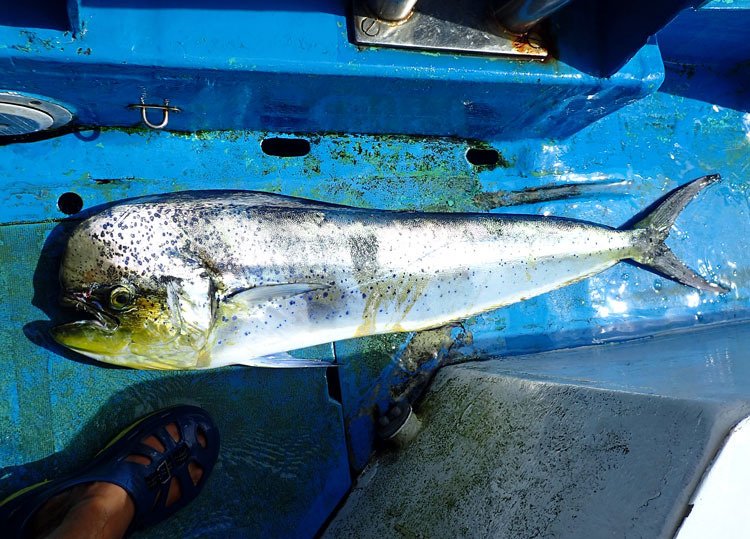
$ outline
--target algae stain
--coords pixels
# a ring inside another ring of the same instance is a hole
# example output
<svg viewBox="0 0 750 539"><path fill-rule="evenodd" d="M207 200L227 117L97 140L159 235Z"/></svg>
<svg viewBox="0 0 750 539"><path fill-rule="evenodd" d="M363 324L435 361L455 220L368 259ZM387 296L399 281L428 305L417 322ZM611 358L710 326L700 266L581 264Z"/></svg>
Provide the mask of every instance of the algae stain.
<svg viewBox="0 0 750 539"><path fill-rule="evenodd" d="M330 153L333 160L344 166L357 166L365 172L347 180L348 185L354 185L366 194L368 199L386 200L389 207L425 209L429 211L469 211L477 209L472 197L481 191L477 171L468 169L457 172L456 161L464 159L463 152L467 146L477 146L481 143L453 139L399 136L380 137L372 140L366 136L335 138L333 142L334 150ZM513 166L500 153L499 166Z"/></svg>
<svg viewBox="0 0 750 539"><path fill-rule="evenodd" d="M147 136L149 137L154 134L154 131L140 123L132 126L104 127L99 128L101 132L121 132L128 135L136 135Z"/></svg>
<svg viewBox="0 0 750 539"><path fill-rule="evenodd" d="M358 207L371 207L372 205L367 202L365 198L365 192L351 183L341 179L333 179L325 184L310 188L310 196L320 200L330 200L342 204Z"/></svg>
<svg viewBox="0 0 750 539"><path fill-rule="evenodd" d="M454 325L448 325L437 328L418 332L411 339L404 349L399 359L401 366L411 372L417 372L422 365L426 362L438 358L441 352L450 350L455 342L452 336Z"/></svg>
<svg viewBox="0 0 750 539"><path fill-rule="evenodd" d="M365 336L357 340L357 351L349 357L345 364L347 369L350 369L358 381L358 386L363 386L365 382L371 382L377 379L384 369L391 363L398 352L408 341L410 337L410 333L390 333L386 334Z"/></svg>
<svg viewBox="0 0 750 539"><path fill-rule="evenodd" d="M313 155L309 154L303 160L304 171L307 175L314 174L319 175L321 172L321 160L317 157Z"/></svg>
<svg viewBox="0 0 750 539"><path fill-rule="evenodd" d="M38 37L36 33L28 30L20 30L19 34L25 40L25 44L16 45L12 45L11 48L25 53L35 52L40 48L47 50L51 50L55 49L55 45L51 39L42 39Z"/></svg>

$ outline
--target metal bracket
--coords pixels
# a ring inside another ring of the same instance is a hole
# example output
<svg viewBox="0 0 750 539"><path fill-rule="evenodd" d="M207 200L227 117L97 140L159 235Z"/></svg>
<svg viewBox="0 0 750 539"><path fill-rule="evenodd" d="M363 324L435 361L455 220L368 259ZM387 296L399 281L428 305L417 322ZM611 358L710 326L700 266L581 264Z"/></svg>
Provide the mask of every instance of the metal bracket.
<svg viewBox="0 0 750 539"><path fill-rule="evenodd" d="M170 112L180 112L179 108L173 106L169 106L169 100L165 99L163 105L145 104L144 99L141 97L141 103L128 105L128 109L140 109L141 113L141 118L144 124L153 129L163 129L168 125ZM150 109L161 110L163 114L162 121L157 124L152 123L148 118L148 110Z"/></svg>
<svg viewBox="0 0 750 539"><path fill-rule="evenodd" d="M455 0L448 2L441 0L420 0L409 16L401 21L388 21L380 19L371 11L366 0L354 0L352 19L354 42L360 45L365 45L479 54L519 56L529 58L546 58L548 53L537 38L530 35L515 35L504 29L493 14L488 3L474 0Z"/></svg>

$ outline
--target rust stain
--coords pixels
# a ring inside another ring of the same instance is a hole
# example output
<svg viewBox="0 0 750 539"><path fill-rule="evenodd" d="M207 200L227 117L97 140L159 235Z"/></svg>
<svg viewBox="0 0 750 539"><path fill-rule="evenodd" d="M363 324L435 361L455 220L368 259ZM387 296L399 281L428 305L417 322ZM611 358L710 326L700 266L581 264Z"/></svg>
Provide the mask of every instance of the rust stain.
<svg viewBox="0 0 750 539"><path fill-rule="evenodd" d="M513 49L519 54L532 55L547 55L547 51L538 43L534 41L530 41L527 35L514 37L512 44Z"/></svg>

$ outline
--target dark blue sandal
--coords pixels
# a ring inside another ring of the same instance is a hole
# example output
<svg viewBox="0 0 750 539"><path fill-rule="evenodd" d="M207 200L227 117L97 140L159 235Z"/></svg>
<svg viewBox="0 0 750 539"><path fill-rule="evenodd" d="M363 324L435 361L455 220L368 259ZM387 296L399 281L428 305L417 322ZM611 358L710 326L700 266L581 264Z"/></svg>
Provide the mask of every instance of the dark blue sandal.
<svg viewBox="0 0 750 539"><path fill-rule="evenodd" d="M142 418L126 429L97 454L91 463L74 474L52 481L47 481L21 490L0 503L0 522L5 523L4 537L23 537L27 526L38 509L53 497L78 485L94 482L109 482L120 486L133 498L136 513L128 531L133 531L162 521L190 503L200 492L218 457L219 445L219 433L209 415L201 408L185 405L160 410ZM177 501L166 507L170 485L173 479L178 481L181 495ZM202 475L196 486L190 476L188 467L191 462L202 468ZM166 448L162 452L143 442L152 435ZM134 455L139 455L151 460L148 465L125 460ZM176 424L179 435L176 442L165 428L171 424ZM199 432L205 441L205 447L199 443Z"/></svg>

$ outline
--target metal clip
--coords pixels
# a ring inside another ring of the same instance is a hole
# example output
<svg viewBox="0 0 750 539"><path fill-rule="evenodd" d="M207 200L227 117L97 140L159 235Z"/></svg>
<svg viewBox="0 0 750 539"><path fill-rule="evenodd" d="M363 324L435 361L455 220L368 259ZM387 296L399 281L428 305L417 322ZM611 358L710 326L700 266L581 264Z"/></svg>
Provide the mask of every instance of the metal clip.
<svg viewBox="0 0 750 539"><path fill-rule="evenodd" d="M141 97L141 103L128 105L128 109L140 109L141 113L141 118L144 124L153 129L163 129L168 125L169 119L169 112L180 112L179 108L173 106L169 106L169 100L165 99L163 105L145 104L144 99ZM154 109L161 110L163 114L162 120L159 124L155 124L149 121L147 111L150 109Z"/></svg>

